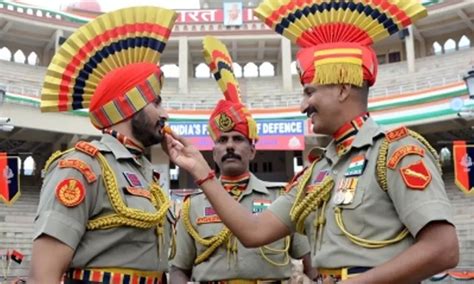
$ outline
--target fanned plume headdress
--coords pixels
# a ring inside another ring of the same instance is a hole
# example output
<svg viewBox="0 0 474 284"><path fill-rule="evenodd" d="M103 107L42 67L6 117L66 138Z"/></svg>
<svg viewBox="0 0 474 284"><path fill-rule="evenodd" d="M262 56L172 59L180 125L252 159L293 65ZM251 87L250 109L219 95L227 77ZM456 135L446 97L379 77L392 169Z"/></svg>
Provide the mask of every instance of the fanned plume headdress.
<svg viewBox="0 0 474 284"><path fill-rule="evenodd" d="M225 99L219 101L210 118L208 127L211 138L215 141L220 137L222 132L236 131L242 134L246 137L253 143L257 141L258 137L256 123L249 112L241 102L239 85L233 70L232 64L232 60L226 47L221 41L211 36L206 36L203 41L203 52L205 60L224 95Z"/></svg>
<svg viewBox="0 0 474 284"><path fill-rule="evenodd" d="M426 10L417 0L265 0L255 9L254 14L270 28L290 40L301 48L297 54L297 61L302 84L339 84L343 83L362 86L365 79L371 87L375 82L377 71L377 63L376 54L370 46L375 42L383 39L403 29L428 14Z"/></svg>
<svg viewBox="0 0 474 284"><path fill-rule="evenodd" d="M81 27L70 36L61 46L48 67L41 94L41 110L52 112L69 111L88 108L91 121L95 127L102 129L131 117L149 103L157 99L160 94L163 83L163 75L158 63L167 42L177 16L176 12L158 7L145 6L122 9L102 15Z"/></svg>

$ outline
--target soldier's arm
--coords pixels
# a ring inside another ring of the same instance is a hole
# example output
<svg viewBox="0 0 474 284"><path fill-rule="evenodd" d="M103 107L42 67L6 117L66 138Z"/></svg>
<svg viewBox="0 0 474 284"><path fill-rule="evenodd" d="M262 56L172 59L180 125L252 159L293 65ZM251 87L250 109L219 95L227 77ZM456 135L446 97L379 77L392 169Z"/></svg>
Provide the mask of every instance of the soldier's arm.
<svg viewBox="0 0 474 284"><path fill-rule="evenodd" d="M72 259L74 253L73 249L56 239L47 235L42 235L33 242L31 266L28 282L33 284L52 283L52 284L61 283L63 275Z"/></svg>
<svg viewBox="0 0 474 284"><path fill-rule="evenodd" d="M224 223L242 243L245 247L258 247L272 242L282 238L290 234L290 229L282 220L269 210L264 211L263 213L254 215L232 198L223 188L220 182L215 178L209 179L202 183L201 188ZM196 179L202 179L208 175L211 169L206 161L201 154L190 142L183 138L176 136L173 132L172 136L166 133L166 147L171 160L176 164L190 173Z"/></svg>
<svg viewBox="0 0 474 284"><path fill-rule="evenodd" d="M393 259L352 279L341 282L345 284L358 283L388 283L418 283L435 274L453 267L458 263L459 253L458 243L455 230L453 226L446 222L432 222L427 225L418 233L415 244Z"/></svg>

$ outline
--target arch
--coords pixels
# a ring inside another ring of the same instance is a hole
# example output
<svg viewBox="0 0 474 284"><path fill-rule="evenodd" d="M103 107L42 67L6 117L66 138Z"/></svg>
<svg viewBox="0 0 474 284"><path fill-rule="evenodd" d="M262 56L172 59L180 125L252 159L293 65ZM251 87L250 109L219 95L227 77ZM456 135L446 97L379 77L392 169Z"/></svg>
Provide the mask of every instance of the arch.
<svg viewBox="0 0 474 284"><path fill-rule="evenodd" d="M263 62L259 67L259 73L261 77L271 77L275 76L275 69L274 65L269 62Z"/></svg>
<svg viewBox="0 0 474 284"><path fill-rule="evenodd" d="M296 61L292 61L290 65L290 70L292 75L298 75L297 65Z"/></svg>
<svg viewBox="0 0 474 284"><path fill-rule="evenodd" d="M12 61L12 54L10 50L6 47L4 47L0 49L0 60L11 61Z"/></svg>
<svg viewBox="0 0 474 284"><path fill-rule="evenodd" d="M27 64L32 65L38 65L39 60L37 55L34 51L30 53L27 58Z"/></svg>
<svg viewBox="0 0 474 284"><path fill-rule="evenodd" d="M22 166L23 174L26 176L30 176L34 175L36 167L36 163L33 157L31 156L29 156L23 161Z"/></svg>
<svg viewBox="0 0 474 284"><path fill-rule="evenodd" d="M208 78L211 76L209 67L204 63L200 63L200 64L196 66L195 71L195 77L198 78Z"/></svg>
<svg viewBox="0 0 474 284"><path fill-rule="evenodd" d="M456 41L450 38L445 42L443 46L444 48L444 53L448 53L453 52L456 50Z"/></svg>
<svg viewBox="0 0 474 284"><path fill-rule="evenodd" d="M242 68L239 63L233 62L232 65L233 70L236 77L237 78L241 78L242 76Z"/></svg>
<svg viewBox="0 0 474 284"><path fill-rule="evenodd" d="M443 53L443 49L441 45L436 41L435 41L432 46L434 54L437 55L439 55Z"/></svg>
<svg viewBox="0 0 474 284"><path fill-rule="evenodd" d="M22 63L24 64L26 60L26 58L22 50L18 50L14 53L13 57L13 61L18 63Z"/></svg>
<svg viewBox="0 0 474 284"><path fill-rule="evenodd" d="M246 64L243 69L243 77L258 77L258 68L256 64L252 62L250 62Z"/></svg>
<svg viewBox="0 0 474 284"><path fill-rule="evenodd" d="M179 78L180 74L180 70L178 66L175 64L166 64L162 66L161 65L161 70L163 71L165 78Z"/></svg>
<svg viewBox="0 0 474 284"><path fill-rule="evenodd" d="M469 38L465 35L463 35L460 39L458 43L459 50L463 49L467 49L470 48L471 44L471 42Z"/></svg>
<svg viewBox="0 0 474 284"><path fill-rule="evenodd" d="M35 14L37 15L35 16L42 17L43 17L43 12L41 10L37 10Z"/></svg>

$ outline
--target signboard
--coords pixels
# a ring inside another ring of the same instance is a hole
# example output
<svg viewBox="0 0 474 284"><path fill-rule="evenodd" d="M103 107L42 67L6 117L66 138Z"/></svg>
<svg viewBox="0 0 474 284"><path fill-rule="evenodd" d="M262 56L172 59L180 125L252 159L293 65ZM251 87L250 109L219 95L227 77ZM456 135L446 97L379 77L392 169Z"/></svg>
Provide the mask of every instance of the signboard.
<svg viewBox="0 0 474 284"><path fill-rule="evenodd" d="M257 127L259 138L259 140L256 145L257 150L304 150L304 130L306 126L306 119L281 119L279 120L269 119L267 120L257 120ZM174 132L189 139L199 150L212 150L214 144L209 135L207 128L207 121L185 121L181 122L175 121L171 121L170 126Z"/></svg>
<svg viewBox="0 0 474 284"><path fill-rule="evenodd" d="M184 10L178 11L177 24L188 23L204 23L208 24L213 22L218 23L223 23L227 25L225 21L226 17L225 8L223 9L193 10ZM240 2L240 12L237 16L237 19L240 19L240 26L243 22L258 21L253 15L252 9L242 9L242 5ZM232 11L232 5L230 5L229 11ZM229 3L223 3L226 4L234 4L231 2ZM237 25L236 23L231 25Z"/></svg>

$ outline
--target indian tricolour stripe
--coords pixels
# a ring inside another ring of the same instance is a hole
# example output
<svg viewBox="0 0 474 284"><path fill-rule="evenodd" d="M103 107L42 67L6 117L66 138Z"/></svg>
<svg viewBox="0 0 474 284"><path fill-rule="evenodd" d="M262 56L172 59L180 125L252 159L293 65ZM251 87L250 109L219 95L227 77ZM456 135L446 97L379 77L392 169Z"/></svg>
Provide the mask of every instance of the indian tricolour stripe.
<svg viewBox="0 0 474 284"><path fill-rule="evenodd" d="M345 176L348 176L361 175L363 172L365 164L365 156L363 155L358 155L352 159L346 171Z"/></svg>

